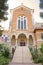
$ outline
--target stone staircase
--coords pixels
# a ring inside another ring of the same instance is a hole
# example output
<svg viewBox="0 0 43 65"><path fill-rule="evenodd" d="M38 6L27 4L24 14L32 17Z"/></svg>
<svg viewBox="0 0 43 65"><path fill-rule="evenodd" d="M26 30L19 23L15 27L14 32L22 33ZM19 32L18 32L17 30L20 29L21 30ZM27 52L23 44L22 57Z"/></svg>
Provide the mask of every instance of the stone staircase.
<svg viewBox="0 0 43 65"><path fill-rule="evenodd" d="M13 57L12 62L9 65L37 65L37 64L34 64L32 58L29 48L27 46L22 46L23 47L19 46L17 47ZM39 64L38 65L39 65Z"/></svg>

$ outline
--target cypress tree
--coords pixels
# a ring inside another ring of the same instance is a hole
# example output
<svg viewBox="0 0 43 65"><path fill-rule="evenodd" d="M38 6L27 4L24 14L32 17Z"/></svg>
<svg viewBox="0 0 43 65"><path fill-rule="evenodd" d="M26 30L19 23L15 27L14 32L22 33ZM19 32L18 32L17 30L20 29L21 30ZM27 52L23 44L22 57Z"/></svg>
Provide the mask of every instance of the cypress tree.
<svg viewBox="0 0 43 65"><path fill-rule="evenodd" d="M8 18L7 19L8 11L7 13L8 7L7 1L9 0L0 0L0 22L3 21L7 20Z"/></svg>

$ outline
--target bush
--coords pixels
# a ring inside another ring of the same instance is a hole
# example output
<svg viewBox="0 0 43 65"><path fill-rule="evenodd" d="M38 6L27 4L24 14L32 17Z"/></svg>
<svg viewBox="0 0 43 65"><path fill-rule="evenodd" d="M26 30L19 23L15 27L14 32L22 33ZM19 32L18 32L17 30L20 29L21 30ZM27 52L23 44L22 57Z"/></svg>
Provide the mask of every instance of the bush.
<svg viewBox="0 0 43 65"><path fill-rule="evenodd" d="M9 48L4 44L0 44L0 65L8 65L9 61L10 61L9 56L10 55Z"/></svg>
<svg viewBox="0 0 43 65"><path fill-rule="evenodd" d="M40 50L42 54L43 52L43 44L42 43Z"/></svg>
<svg viewBox="0 0 43 65"><path fill-rule="evenodd" d="M35 63L40 63L40 55L39 57L37 47L30 49L32 56L33 59Z"/></svg>
<svg viewBox="0 0 43 65"><path fill-rule="evenodd" d="M43 65L43 44L42 44L40 49L38 49L42 52L38 52L38 51L37 47L33 48L30 49L32 56L33 59L35 63L42 63L42 65ZM39 53L40 53L40 54L39 55Z"/></svg>
<svg viewBox="0 0 43 65"><path fill-rule="evenodd" d="M0 48L1 48L0 52L3 56L8 57L9 57L10 54L9 49L5 44L0 44Z"/></svg>
<svg viewBox="0 0 43 65"><path fill-rule="evenodd" d="M41 53L41 61L42 65L43 65L43 44L42 44L40 49Z"/></svg>
<svg viewBox="0 0 43 65"><path fill-rule="evenodd" d="M9 62L9 58L3 57L5 56L0 56L0 65L7 65Z"/></svg>

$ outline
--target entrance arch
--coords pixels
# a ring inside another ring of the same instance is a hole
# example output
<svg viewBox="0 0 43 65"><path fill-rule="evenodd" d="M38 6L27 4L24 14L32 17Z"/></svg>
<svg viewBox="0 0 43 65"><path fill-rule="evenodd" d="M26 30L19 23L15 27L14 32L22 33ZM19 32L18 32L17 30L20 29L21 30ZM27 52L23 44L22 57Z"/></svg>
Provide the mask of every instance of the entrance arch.
<svg viewBox="0 0 43 65"><path fill-rule="evenodd" d="M33 46L33 39L32 35L29 35L29 46Z"/></svg>
<svg viewBox="0 0 43 65"><path fill-rule="evenodd" d="M21 46L26 46L27 42L27 40L26 35L22 33L22 35L21 33L18 37L18 45Z"/></svg>
<svg viewBox="0 0 43 65"><path fill-rule="evenodd" d="M15 35L12 35L11 42L12 45L15 45L16 43Z"/></svg>

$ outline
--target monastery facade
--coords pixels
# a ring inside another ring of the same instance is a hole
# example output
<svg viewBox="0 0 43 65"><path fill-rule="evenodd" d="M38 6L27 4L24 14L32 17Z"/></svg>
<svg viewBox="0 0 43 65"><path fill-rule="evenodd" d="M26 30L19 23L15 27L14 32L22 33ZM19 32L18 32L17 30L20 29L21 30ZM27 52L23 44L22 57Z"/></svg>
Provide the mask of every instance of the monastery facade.
<svg viewBox="0 0 43 65"><path fill-rule="evenodd" d="M9 28L9 35L8 33L9 37L9 42L10 42L12 47L17 46L33 46L37 45L39 48L40 46L43 42L43 23L37 23L34 25L33 21L34 23L33 18L34 10L27 7L23 5L21 5L17 7L18 8L12 9L10 12L11 14L11 18Z"/></svg>
<svg viewBox="0 0 43 65"><path fill-rule="evenodd" d="M10 41L12 46L16 45L17 46L36 46L34 45L40 46L43 42L43 24L41 23L42 24L38 23L34 25L33 22L33 18L34 10L27 7L23 5L18 6L17 8L13 9L9 12L11 12L11 20L9 28L9 35Z"/></svg>

